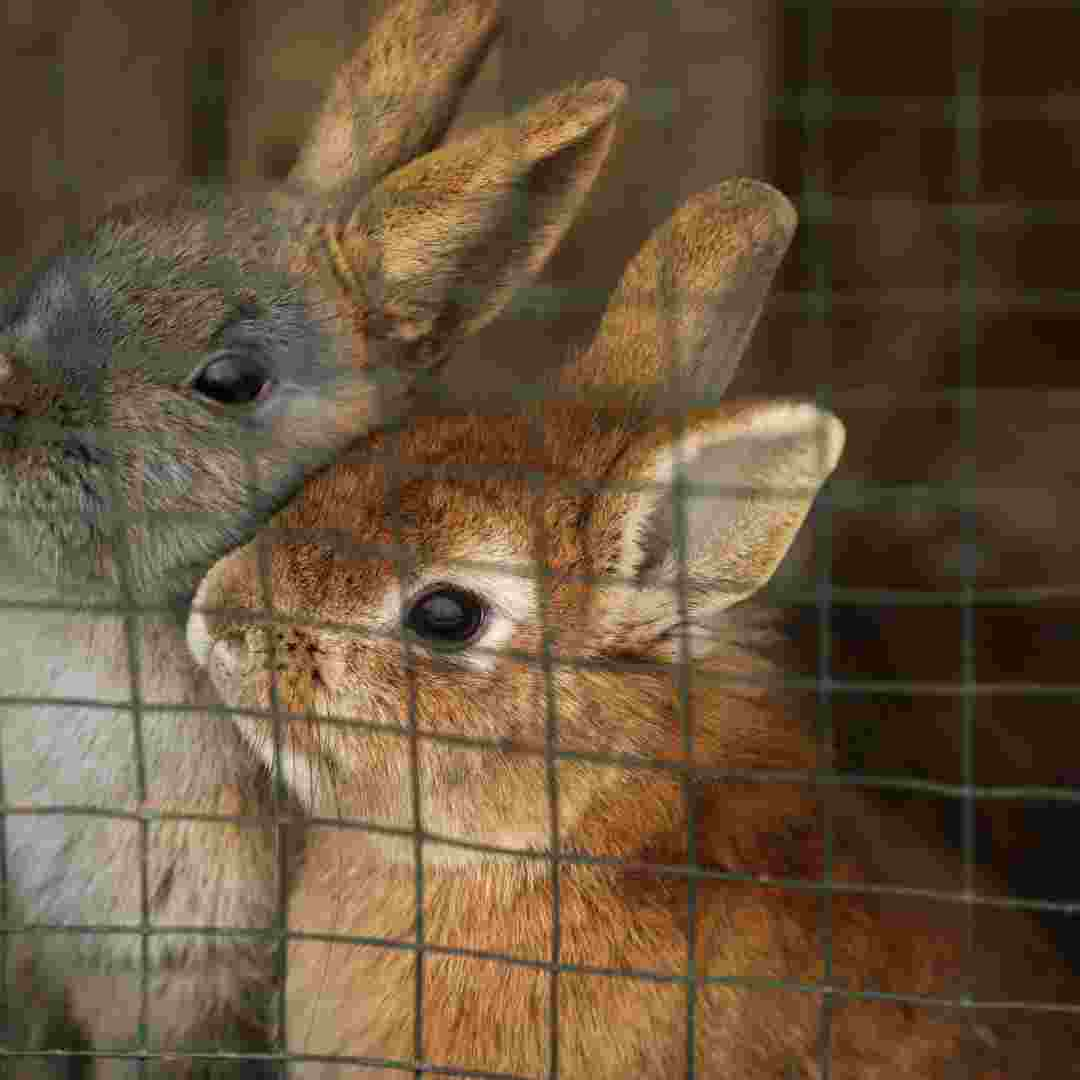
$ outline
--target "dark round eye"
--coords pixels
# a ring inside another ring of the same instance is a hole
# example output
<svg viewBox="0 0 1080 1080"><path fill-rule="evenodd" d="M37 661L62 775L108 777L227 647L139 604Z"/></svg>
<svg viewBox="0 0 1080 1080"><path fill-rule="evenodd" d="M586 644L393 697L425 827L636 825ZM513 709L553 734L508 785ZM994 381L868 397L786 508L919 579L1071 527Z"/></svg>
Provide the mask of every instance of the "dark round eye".
<svg viewBox="0 0 1080 1080"><path fill-rule="evenodd" d="M271 383L270 376L263 358L257 353L247 350L221 352L211 359L192 382L193 389L221 404L245 404L257 400L269 390Z"/></svg>
<svg viewBox="0 0 1080 1080"><path fill-rule="evenodd" d="M462 647L475 639L485 622L488 610L483 601L473 593L455 586L443 584L429 588L413 601L406 616L405 625L428 644L446 647Z"/></svg>

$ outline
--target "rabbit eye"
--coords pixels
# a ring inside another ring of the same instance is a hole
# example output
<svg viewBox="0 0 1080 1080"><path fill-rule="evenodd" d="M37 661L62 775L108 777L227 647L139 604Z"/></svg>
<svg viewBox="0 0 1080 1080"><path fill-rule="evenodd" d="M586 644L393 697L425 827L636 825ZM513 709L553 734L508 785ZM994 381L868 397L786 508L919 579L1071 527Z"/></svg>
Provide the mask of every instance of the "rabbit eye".
<svg viewBox="0 0 1080 1080"><path fill-rule="evenodd" d="M431 645L454 648L464 647L477 637L487 618L487 607L481 599L473 593L453 585L439 585L428 589L412 602L405 619L405 625L426 643Z"/></svg>
<svg viewBox="0 0 1080 1080"><path fill-rule="evenodd" d="M267 395L272 385L270 375L263 360L258 354L248 350L223 352L212 357L192 382L192 387L201 394L221 404L247 404L261 399Z"/></svg>

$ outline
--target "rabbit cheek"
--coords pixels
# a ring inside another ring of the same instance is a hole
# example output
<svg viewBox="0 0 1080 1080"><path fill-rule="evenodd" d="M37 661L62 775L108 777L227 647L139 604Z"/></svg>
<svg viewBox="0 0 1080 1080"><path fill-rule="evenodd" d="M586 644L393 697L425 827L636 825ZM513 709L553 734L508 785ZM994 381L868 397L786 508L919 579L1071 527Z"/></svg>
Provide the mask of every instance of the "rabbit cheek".
<svg viewBox="0 0 1080 1080"><path fill-rule="evenodd" d="M230 691L241 684L242 658L237 644L226 639L219 639L211 642L204 661L205 666L213 682L228 704L239 706L239 695Z"/></svg>
<svg viewBox="0 0 1080 1080"><path fill-rule="evenodd" d="M208 671L216 685L218 680L213 678L212 653L215 640L211 635L208 621L202 611L196 609L191 612L186 629L186 636L189 649L196 664ZM205 579L195 597L194 604L204 603Z"/></svg>
<svg viewBox="0 0 1080 1080"><path fill-rule="evenodd" d="M39 566L44 554L55 561L56 569L66 575L100 576L108 572L107 551L99 524L107 503L98 493L90 476L84 476L82 469L74 469L53 450L41 446L27 450L20 449L0 454L0 508L9 514L6 537L16 555L26 558L31 566Z"/></svg>

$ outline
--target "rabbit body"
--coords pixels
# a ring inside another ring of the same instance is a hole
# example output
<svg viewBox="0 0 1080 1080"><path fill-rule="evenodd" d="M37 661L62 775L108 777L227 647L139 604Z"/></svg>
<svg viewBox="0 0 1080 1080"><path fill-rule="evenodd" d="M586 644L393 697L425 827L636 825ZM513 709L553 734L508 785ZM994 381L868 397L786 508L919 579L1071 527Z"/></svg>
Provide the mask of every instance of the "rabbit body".
<svg viewBox="0 0 1080 1080"><path fill-rule="evenodd" d="M543 419L545 457L530 453L528 429L479 418L371 442L372 463L340 465L311 483L259 541L218 564L200 590L189 636L256 752L281 771L314 822L305 828L305 856L291 888L287 1047L290 1053L387 1062L409 1061L415 1053L418 901L423 903L421 1054L432 1065L526 1076L543 1076L555 1044L561 1076L683 1076L691 1045L698 1076L820 1076L825 1052L837 1077L1061 1076L1075 1067L1028 1017L1009 1018L1005 1035L940 1005L967 992L966 907L868 895L859 887L885 884L894 846L881 838L872 807L850 798L833 825L835 852L827 861L822 817L826 798L811 783L820 754L799 709L772 685L776 674L756 653L757 620L733 611L712 635L682 622L670 582L594 583L620 566L627 529L640 529L631 496L564 494L563 484L592 481L633 454L634 438L622 430L598 453L604 419L583 409L579 415ZM489 604L485 632L474 646L453 652L410 634L409 611L428 590L450 585ZM1016 915L1005 939L1042 974L1041 999L1067 1000L1068 980L1037 930ZM560 863L550 863L552 804L546 748L553 723ZM693 749L685 750L680 626L698 658L685 687ZM259 545L263 546L278 626L260 617ZM266 714L272 677L286 722L279 758ZM424 842L417 861L409 709L417 718L417 801ZM1045 1027L1075 1050L1067 1016L1050 1016ZM530 569L535 552L544 549L550 574L541 586ZM549 694L542 657L542 625L552 629ZM1008 969L1002 982L1015 998L1025 976ZM818 985L842 987L826 1015ZM710 594L690 563L691 597ZM980 913L976 941L999 942ZM827 879L841 888L826 901L812 886ZM720 560L739 542L722 529ZM976 996L998 989L979 972ZM739 576L723 574L726 603ZM687 1028L692 964L694 1029ZM793 529L775 521L760 536ZM738 411L716 425L746 423ZM553 979L547 964L569 965Z"/></svg>
<svg viewBox="0 0 1080 1080"><path fill-rule="evenodd" d="M1015 911L985 940L981 908L874 891L927 865L911 836L896 838L866 802L813 785L820 755L802 711L761 655L763 623L743 602L770 578L840 454L842 426L815 406L791 402L729 402L668 416L641 386L670 360L686 372L728 370L762 297L762 244L773 267L792 224L774 192L733 184L693 199L630 265L591 349L564 369L558 401L498 416L439 416L378 436L318 477L252 542L216 564L198 588L187 638L256 754L285 780L308 817L290 891L285 1047L299 1075L394 1075L418 1058L425 1066L526 1077L549 1075L581 1077L706 1077L990 1078L1075 1075L1078 1043L1067 1017L970 1013L955 1006L966 994L1018 996L1035 971L1044 1000L1068 1001L1069 977L1035 927ZM976 945L1009 943L1027 971L991 955L969 978L969 915ZM606 380L623 398L603 406L580 396ZM673 491L685 479L690 485L683 511L673 509Z"/></svg>
<svg viewBox="0 0 1080 1080"><path fill-rule="evenodd" d="M214 688L188 655L183 630L194 587L211 564L253 534L313 474L359 436L404 414L411 380L437 368L464 335L495 317L514 289L536 275L578 209L607 152L625 90L612 80L571 88L446 147L437 147L500 24L495 0L398 0L376 22L366 43L343 69L287 186L268 192L164 191L114 210L22 279L0 307L0 604L6 609L0 663L8 700L0 706L5 876L15 925L55 927L20 939L33 943L35 978L52 979L78 1033L51 1047L115 1051L95 1064L99 1073L136 1069L133 1047L151 1051L164 1072L197 1069L192 1060L160 1053L246 1048L261 1042L274 973L274 946L256 932L274 926L283 853L274 814L288 809L219 705ZM509 213L523 184L532 196L525 213ZM44 1025L15 1022L9 1032L40 1031Z"/></svg>
<svg viewBox="0 0 1080 1080"><path fill-rule="evenodd" d="M13 292L0 317L4 404L8 413L0 471L0 505L5 513L0 601L6 608L0 662L9 702L0 707L0 755L6 804L20 809L3 823L7 880L25 923L100 928L105 932L38 934L38 969L58 982L74 1023L102 1049L125 1050L138 1039L143 964L147 971L147 1021L155 1045L172 1045L178 1029L202 1049L254 1030L260 1017L253 996L214 993L213 983L247 979L258 949L244 940L229 944L181 934L140 938L140 926L264 927L260 905L273 902L273 828L158 820L157 814L221 814L228 805L252 818L261 783L248 753L226 724L198 711L162 712L162 704L199 711L216 700L183 649L184 606L204 561L227 550L342 443L353 424L361 432L378 419L379 399L374 379L322 328L313 297L279 270L290 229L251 225L258 204L225 197L209 208L199 195L167 193L115 212L35 270ZM186 379L209 359L250 348L257 351L271 389L255 407L228 410L195 394ZM214 214L263 252L229 260L227 229L211 242ZM215 259L229 263L216 287L191 282ZM181 1007L176 993L185 980L207 984ZM326 425L297 437L294 425L318 418ZM239 288L238 277L253 281L261 270L264 290ZM244 477L251 467L263 469L261 491Z"/></svg>

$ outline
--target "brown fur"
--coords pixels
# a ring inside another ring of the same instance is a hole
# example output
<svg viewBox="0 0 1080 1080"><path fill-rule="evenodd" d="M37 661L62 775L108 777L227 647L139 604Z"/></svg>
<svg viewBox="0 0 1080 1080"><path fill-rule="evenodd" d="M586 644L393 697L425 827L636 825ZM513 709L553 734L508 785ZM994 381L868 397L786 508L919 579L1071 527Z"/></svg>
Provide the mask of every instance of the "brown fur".
<svg viewBox="0 0 1080 1080"><path fill-rule="evenodd" d="M408 734L402 733L407 669L416 678L422 786L424 929L424 1059L445 1066L540 1076L546 1067L554 901L549 864L536 856L548 846L544 687L535 628L527 625L510 647L534 660L502 659L490 676L451 671L422 657L405 669L399 642L368 632L372 599L394 574L393 562L360 553L370 548L408 551L424 564L451 562L456 540L503 528L529 538L531 523L543 517L555 584L547 598L549 623L558 633L554 679L559 751L600 755L600 762L558 762L562 853L630 861L630 867L564 864L559 878L560 960L581 970L558 975L561 1075L673 1077L685 1071L687 989L676 979L687 972L688 884L676 868L690 863L750 880L707 879L696 884L697 974L733 982L698 985L695 1052L700 1076L820 1076L821 1038L829 1038L833 1076L846 1077L960 1076L1070 1075L1059 1057L1047 1058L1059 1072L1024 1072L1040 1059L1038 1027L1022 1017L990 1034L931 999L955 1000L964 993L964 910L842 893L829 900L767 881L820 883L823 873L822 799L810 783L818 753L790 702L777 693L738 684L773 678L768 666L727 641L721 656L692 676L693 764L706 771L791 774L791 782L721 780L693 785L697 860L686 849L687 810L679 780L649 763L684 763L676 669L622 674L564 668L557 660L665 660L669 645L641 654L641 629L622 627L611 641L597 633L602 604L579 580L585 558L573 525L586 513L578 496L535 496L520 482L419 479L394 487L387 463L332 469L275 522L284 539L265 536L275 609L283 622L277 653L288 745L322 762L313 814L403 830L398 839L328 825L306 829L307 854L290 906L290 930L316 939L293 942L289 957L290 1053L409 1060L413 1052L416 918ZM528 453L529 424L488 418L421 424L392 446L394 461L538 469L557 492L568 447L578 448L598 416L573 409L544 413L547 456ZM203 603L239 611L261 609L255 552L250 548L222 564ZM850 818L839 820L832 880L858 886L878 863ZM1065 985L1052 952L1018 914L1010 933L1024 962L1038 954L1047 974L1042 994ZM265 709L270 699L265 651L250 643L248 676L230 704ZM841 987L828 1028L822 1010L825 910L831 920L834 962L829 984ZM261 639L263 622L223 617L212 633ZM445 840L532 851L531 857L469 855ZM290 530L347 533L345 544L289 542ZM858 996L863 992L931 997L927 1004L897 1004ZM1027 978L1011 970L993 990L1016 997ZM1047 1018L1044 1030L1068 1044L1067 1016ZM325 944L326 934L374 939L372 945ZM386 515L389 493L402 514L400 538ZM268 727L250 720L249 737L269 739ZM370 447L379 458L392 447L376 437ZM456 741L472 737L487 748L467 749ZM518 967L490 957L508 955L528 963Z"/></svg>
<svg viewBox="0 0 1080 1080"><path fill-rule="evenodd" d="M840 425L805 405L736 402L685 414L678 427L645 407L660 377L729 377L757 310L724 302L749 278L763 297L752 259L728 259L753 213L731 212L731 185L692 202L661 233L670 240L701 230L698 248L650 243L628 271L597 345L563 373L563 390L609 386L631 394L620 407L567 399L503 416L436 417L379 437L317 479L250 545L217 564L201 585L188 636L253 747L284 776L311 818L289 908L288 1052L349 1060L357 1075L393 1075L392 1061L533 1077L547 1074L554 1045L562 1077L683 1076L692 1052L697 1076L757 1078L1046 1077L1076 1074L1076 1033L1067 1016L968 1011L956 1003L1033 995L1052 1003L1073 991L1053 951L1025 916L875 890L904 880L887 872L910 838L854 796L814 785L822 756L794 699L776 688L778 673L751 647L753 622L731 606L767 581L840 453ZM429 580L455 582L490 598L489 636L510 625L488 655L480 644L446 655L405 630L397 597L416 597ZM671 545L654 555L654 521L670 494L671 458L682 440L686 464L715 455L707 476L736 485L706 514L686 509L687 600L675 599L680 570ZM770 219L783 247L791 227L780 197L749 184L739 196L743 209L776 199ZM694 285L695 319L669 309L684 284ZM276 700L282 725L279 751L267 709ZM620 311L631 294L653 312ZM551 864L553 821L562 862Z"/></svg>

